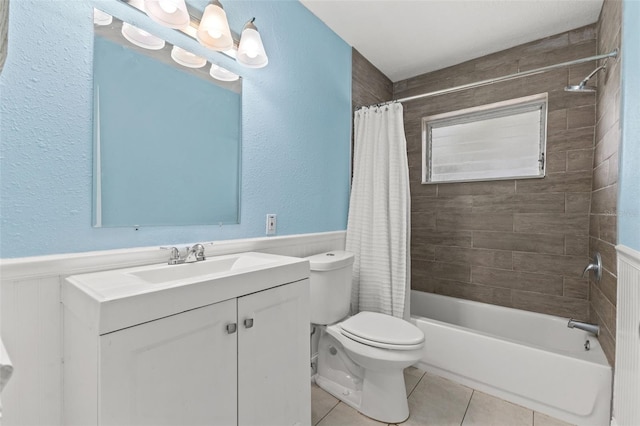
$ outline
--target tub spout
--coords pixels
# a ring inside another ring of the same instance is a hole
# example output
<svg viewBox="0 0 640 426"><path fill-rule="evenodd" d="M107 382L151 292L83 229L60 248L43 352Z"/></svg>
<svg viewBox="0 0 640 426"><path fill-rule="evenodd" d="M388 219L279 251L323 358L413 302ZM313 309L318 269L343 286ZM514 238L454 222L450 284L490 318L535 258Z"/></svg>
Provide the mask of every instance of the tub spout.
<svg viewBox="0 0 640 426"><path fill-rule="evenodd" d="M593 334L596 336L600 335L599 334L599 329L600 331L599 325L595 324L588 323L571 319L570 319L567 325L570 328L575 328L583 330Z"/></svg>

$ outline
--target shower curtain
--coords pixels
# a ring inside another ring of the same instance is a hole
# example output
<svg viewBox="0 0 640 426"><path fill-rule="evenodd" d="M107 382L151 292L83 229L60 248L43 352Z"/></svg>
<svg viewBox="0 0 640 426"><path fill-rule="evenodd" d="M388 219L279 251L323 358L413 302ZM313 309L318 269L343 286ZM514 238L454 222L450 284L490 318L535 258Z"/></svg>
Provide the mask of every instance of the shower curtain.
<svg viewBox="0 0 640 426"><path fill-rule="evenodd" d="M405 137L403 123L403 107L399 102L384 106L363 108L355 112L354 123L354 166L346 239L346 250L355 253L353 273L351 304L352 313L363 311L379 312L399 317L408 317L408 306L404 309L409 293L410 267L409 245L410 239L410 202L409 179Z"/></svg>

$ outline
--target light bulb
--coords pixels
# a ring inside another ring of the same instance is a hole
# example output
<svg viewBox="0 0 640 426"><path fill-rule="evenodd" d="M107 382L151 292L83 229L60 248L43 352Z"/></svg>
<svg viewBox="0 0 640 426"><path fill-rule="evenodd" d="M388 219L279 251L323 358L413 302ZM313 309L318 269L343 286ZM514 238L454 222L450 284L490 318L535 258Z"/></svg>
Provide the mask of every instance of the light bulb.
<svg viewBox="0 0 640 426"><path fill-rule="evenodd" d="M268 64L268 59L259 33L252 20L251 20L245 24L242 32L236 59L239 62L245 66L252 68L262 68Z"/></svg>
<svg viewBox="0 0 640 426"><path fill-rule="evenodd" d="M207 33L212 37L216 39L220 39L218 38L222 37L222 32L217 29L212 28L212 29L207 30Z"/></svg>

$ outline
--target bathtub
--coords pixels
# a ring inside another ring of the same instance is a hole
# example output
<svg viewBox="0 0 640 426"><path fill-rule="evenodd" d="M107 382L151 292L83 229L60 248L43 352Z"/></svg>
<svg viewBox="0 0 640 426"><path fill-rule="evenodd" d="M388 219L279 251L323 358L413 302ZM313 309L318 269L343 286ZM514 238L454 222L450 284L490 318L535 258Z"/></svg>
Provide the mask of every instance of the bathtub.
<svg viewBox="0 0 640 426"><path fill-rule="evenodd" d="M597 338L581 330L567 328L568 319L421 292L413 290L411 294L411 319L425 334L426 341L422 357L416 367L514 403L576 425L609 425L612 381L612 372ZM588 339L590 350L584 349Z"/></svg>

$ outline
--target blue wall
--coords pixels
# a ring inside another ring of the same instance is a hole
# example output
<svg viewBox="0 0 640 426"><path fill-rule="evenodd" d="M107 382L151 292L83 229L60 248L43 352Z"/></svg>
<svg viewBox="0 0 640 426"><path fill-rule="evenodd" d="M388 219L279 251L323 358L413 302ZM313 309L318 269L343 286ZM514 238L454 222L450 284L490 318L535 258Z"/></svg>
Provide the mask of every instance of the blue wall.
<svg viewBox="0 0 640 426"><path fill-rule="evenodd" d="M209 54L194 41L176 32L159 26L141 14L132 14L129 7L115 0L94 1L84 0L60 1L16 0L11 2L8 58L0 79L0 257L7 258L37 255L263 236L267 212L278 214L278 235L341 230L346 228L350 174L351 48L297 1L223 1L232 29L239 33L245 21L254 16L271 61L265 69L246 69L220 54ZM92 228L92 74L93 40L92 7L94 2L104 10L164 37L170 42L187 48L243 76L243 124L241 225L134 228ZM203 9L206 1L199 0L198 8Z"/></svg>
<svg viewBox="0 0 640 426"><path fill-rule="evenodd" d="M618 239L619 243L640 251L640 2L628 0L623 3L622 69L622 142L620 152L620 166L618 212Z"/></svg>

